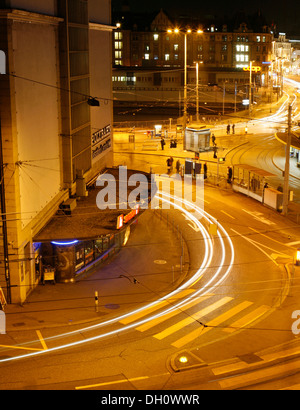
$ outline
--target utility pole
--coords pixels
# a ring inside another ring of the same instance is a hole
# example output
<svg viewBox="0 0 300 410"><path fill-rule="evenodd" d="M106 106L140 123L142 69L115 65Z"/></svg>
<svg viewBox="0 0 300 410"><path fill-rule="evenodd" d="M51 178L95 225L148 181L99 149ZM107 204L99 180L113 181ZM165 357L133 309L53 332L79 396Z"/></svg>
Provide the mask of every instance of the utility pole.
<svg viewBox="0 0 300 410"><path fill-rule="evenodd" d="M4 269L5 277L7 288L7 302L11 304L11 294L10 277L10 273L8 255L8 247L7 232L6 209L5 191L4 178L4 170L3 155L2 140L1 119L0 115L0 184L1 206L2 228L3 243L4 263Z"/></svg>
<svg viewBox="0 0 300 410"><path fill-rule="evenodd" d="M283 214L285 217L288 213L289 193L289 184L290 162L290 156L291 134L291 123L292 105L289 105L288 112L288 131L287 135L286 152L285 168L284 175L283 197Z"/></svg>
<svg viewBox="0 0 300 410"><path fill-rule="evenodd" d="M183 128L184 132L185 132L187 121L187 33L184 33L184 109L183 124Z"/></svg>

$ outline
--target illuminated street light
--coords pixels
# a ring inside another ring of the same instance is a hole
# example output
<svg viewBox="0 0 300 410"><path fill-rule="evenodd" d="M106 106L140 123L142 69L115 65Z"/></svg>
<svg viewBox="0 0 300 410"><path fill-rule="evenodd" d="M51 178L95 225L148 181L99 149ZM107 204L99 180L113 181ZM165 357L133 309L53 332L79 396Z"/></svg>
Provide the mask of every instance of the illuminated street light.
<svg viewBox="0 0 300 410"><path fill-rule="evenodd" d="M187 115L187 35L192 33L192 29L186 29L186 31L184 31L184 108L183 123L183 127L184 131L186 129ZM180 29L176 28L174 30L170 29L167 30L168 33L172 33L174 32L176 34L180 33ZM199 29L195 31L198 34L202 34L204 30Z"/></svg>
<svg viewBox="0 0 300 410"><path fill-rule="evenodd" d="M296 254L296 261L295 265L298 266L300 266L300 248L298 248Z"/></svg>

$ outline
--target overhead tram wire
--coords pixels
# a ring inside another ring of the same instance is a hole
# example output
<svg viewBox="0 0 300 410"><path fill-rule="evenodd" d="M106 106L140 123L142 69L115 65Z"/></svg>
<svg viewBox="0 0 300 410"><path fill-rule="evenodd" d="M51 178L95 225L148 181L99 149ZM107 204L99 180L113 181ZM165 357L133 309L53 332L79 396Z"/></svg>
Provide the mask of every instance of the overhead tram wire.
<svg viewBox="0 0 300 410"><path fill-rule="evenodd" d="M37 84L56 89L62 91L70 93L72 93L80 95L88 99L90 98L100 100L107 101L111 101L111 102L115 101L114 98L105 97L101 97L97 96L93 97L89 95L72 90L63 88L56 85L53 85L49 84L39 81L31 79L11 73L6 74L10 76ZM260 119L259 118L245 117L247 116L238 115L237 116L235 112L235 115L227 114L223 115L229 118L235 118L244 119L248 121L265 121L264 117ZM268 122L274 123L277 124L286 125L289 123L284 121L279 122L279 121L268 120ZM162 101L161 99L158 100Z"/></svg>

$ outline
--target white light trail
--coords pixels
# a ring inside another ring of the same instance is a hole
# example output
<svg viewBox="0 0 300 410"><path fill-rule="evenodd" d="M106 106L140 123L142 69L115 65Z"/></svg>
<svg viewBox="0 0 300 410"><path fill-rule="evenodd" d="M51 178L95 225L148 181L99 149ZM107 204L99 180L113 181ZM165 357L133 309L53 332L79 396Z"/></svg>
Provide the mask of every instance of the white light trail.
<svg viewBox="0 0 300 410"><path fill-rule="evenodd" d="M195 211L208 223L217 223L219 231L217 233L221 246L222 253L221 260L217 269L213 276L209 279L205 286L197 290L181 301L172 305L158 314L154 314L139 321L135 321L129 325L123 326L111 331L77 341L42 350L8 358L0 359L0 363L6 362L19 359L23 359L82 345L88 343L130 330L147 322L177 309L180 309L192 299L203 296L212 291L212 289L220 285L227 277L232 267L234 260L234 248L230 237L221 224L216 221L216 219L199 207L186 200L161 192L157 193L159 199L170 203L177 209L184 213L188 218L195 223L202 235L205 247L203 260L200 267L190 279L173 291L165 296L160 298L149 304L120 316L101 323L65 333L46 338L47 341L69 336L93 330L116 323L125 318L142 311L150 308L163 301L169 301L171 305L172 297L181 291L195 285L202 278L209 268L214 269L211 265L213 254L213 243L207 230L199 220L182 206L177 204L176 201ZM224 267L226 253L224 240L220 232L220 230L228 243L230 250L230 261L226 267L224 274L220 276L221 271ZM213 284L214 280L218 282Z"/></svg>

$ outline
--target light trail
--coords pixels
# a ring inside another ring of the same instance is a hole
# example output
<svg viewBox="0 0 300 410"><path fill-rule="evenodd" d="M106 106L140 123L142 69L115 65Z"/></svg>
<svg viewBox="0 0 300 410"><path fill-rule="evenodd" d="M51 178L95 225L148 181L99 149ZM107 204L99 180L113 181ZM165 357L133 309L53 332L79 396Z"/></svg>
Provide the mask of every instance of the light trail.
<svg viewBox="0 0 300 410"><path fill-rule="evenodd" d="M186 215L188 219L194 222L199 229L203 238L205 246L205 251L203 260L201 265L194 275L182 285L170 293L140 308L104 322L69 332L49 337L44 339L46 342L52 340L86 332L110 325L139 312L141 312L154 306L163 301L167 301L172 305L168 308L157 314L150 316L138 321L133 321L130 325L123 326L111 331L77 341L42 350L32 352L22 355L0 359L0 363L37 356L42 354L49 353L85 344L127 331L182 307L196 297L200 298L210 292L224 281L230 272L234 261L234 248L230 237L221 224L209 214L199 207L184 199L167 194L163 192L157 192L157 198L171 204ZM193 215L182 206L175 203L176 201L182 203L186 208L195 210L206 223L217 223L219 229L217 235L220 242L222 251L221 262L217 270L210 279L207 284L176 304L172 304L172 297L183 290L193 286L201 279L209 268L213 269L215 268L210 266L213 256L213 244L208 232L200 220ZM223 236L228 241L231 255L230 261L224 274L220 276L221 271L224 267L226 252ZM220 230L224 234L221 236ZM213 284L214 280L218 282Z"/></svg>

